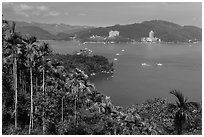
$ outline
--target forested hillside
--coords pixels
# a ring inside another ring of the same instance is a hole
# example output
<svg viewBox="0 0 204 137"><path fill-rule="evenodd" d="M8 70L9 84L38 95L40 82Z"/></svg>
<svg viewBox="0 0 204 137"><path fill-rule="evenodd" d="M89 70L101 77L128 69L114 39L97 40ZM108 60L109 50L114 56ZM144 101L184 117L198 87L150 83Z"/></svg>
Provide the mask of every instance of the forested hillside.
<svg viewBox="0 0 204 137"><path fill-rule="evenodd" d="M62 24L51 24L33 23L21 22L17 22L16 29L18 31L22 33L31 35L32 36L37 36L39 40L40 39L45 40L71 40L71 37L77 36L77 39L83 42L85 41L89 38L94 35L96 36L96 35L104 37L108 37L109 35L109 31L114 30L116 30L120 32L120 37L119 41L125 41L130 42L133 40L137 41L141 41L142 36L143 37L148 37L150 31L152 30L155 32L155 36L161 39L162 41L167 42L189 42L189 40L194 41L202 41L202 29L194 26L181 26L177 24L165 21L157 20L154 20L150 21L145 21L141 23L137 23L125 25L122 25L118 24L113 26L101 27L96 28L87 26L74 26Z"/></svg>
<svg viewBox="0 0 204 137"><path fill-rule="evenodd" d="M38 27L48 32L53 35L58 35L56 34L63 33L68 34L75 33L80 31L85 30L89 28L94 28L90 26L82 26L72 25L62 24L64 23L58 24L54 24L44 23L30 22L16 21L16 26L18 27L31 26Z"/></svg>
<svg viewBox="0 0 204 137"><path fill-rule="evenodd" d="M84 39L88 38L93 35L99 35L105 37L107 37L109 35L109 31L114 30L116 30L120 32L120 36L121 36L133 39L137 41L140 41L142 37L148 37L150 31L152 30L155 32L155 36L159 38L163 41L168 42L189 42L187 41L196 39L200 41L202 40L202 29L194 26L181 26L174 23L169 22L165 21L157 20L153 20L151 21L147 21L140 23L131 24L125 25L119 25L119 24L112 26L95 28L87 30L81 31L78 34L78 38L83 40Z"/></svg>
<svg viewBox="0 0 204 137"><path fill-rule="evenodd" d="M94 27L84 26L76 26L72 25L58 24L52 24L40 23L32 22L30 23L21 21L17 21L16 24L16 31L33 36L38 37L38 39L45 40L71 40L70 36L71 37L73 37L75 34L76 33L80 31L89 29ZM13 21L7 21L10 23Z"/></svg>
<svg viewBox="0 0 204 137"><path fill-rule="evenodd" d="M103 94L88 80L88 76L81 68L85 67L85 71L87 66L79 61L88 59L90 64L96 63L96 68L105 63L109 64L105 58L98 56L91 59L85 56L74 57L66 56L59 61L60 57L50 58L53 55L48 43L40 41L35 37L16 33L16 26L13 21L10 25L6 20L2 20L2 134L15 135L13 134L22 135L83 135L151 135L174 134L202 134L202 109L201 103L195 102L189 102L182 93L176 90L171 91L170 94L175 96L178 100L176 103L169 103L166 99L160 98L151 99L135 105L125 108L112 104L110 97ZM71 59L75 58L76 62L71 61L66 63L79 63L67 70L64 65L64 58Z"/></svg>

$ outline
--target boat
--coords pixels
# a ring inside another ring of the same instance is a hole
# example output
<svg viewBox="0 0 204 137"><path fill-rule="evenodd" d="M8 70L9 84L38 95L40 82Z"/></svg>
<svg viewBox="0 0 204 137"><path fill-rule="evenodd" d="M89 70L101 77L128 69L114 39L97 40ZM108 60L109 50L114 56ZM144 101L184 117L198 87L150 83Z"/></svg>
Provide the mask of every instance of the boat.
<svg viewBox="0 0 204 137"><path fill-rule="evenodd" d="M158 63L157 62L157 66L162 66L164 64Z"/></svg>
<svg viewBox="0 0 204 137"><path fill-rule="evenodd" d="M145 63L141 63L142 66L152 66L149 64Z"/></svg>
<svg viewBox="0 0 204 137"><path fill-rule="evenodd" d="M114 60L119 60L116 58L114 58Z"/></svg>

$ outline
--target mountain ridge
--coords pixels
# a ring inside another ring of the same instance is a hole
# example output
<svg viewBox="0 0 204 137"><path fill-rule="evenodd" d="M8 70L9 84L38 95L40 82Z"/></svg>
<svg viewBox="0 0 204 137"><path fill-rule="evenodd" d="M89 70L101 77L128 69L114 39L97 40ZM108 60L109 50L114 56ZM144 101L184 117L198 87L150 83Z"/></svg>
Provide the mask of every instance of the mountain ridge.
<svg viewBox="0 0 204 137"><path fill-rule="evenodd" d="M19 21L15 21L17 26L23 27L24 26L35 26L47 31L53 35L57 35L59 33L63 32L67 34L73 33L83 30L83 29L92 28L91 26L87 26L71 25L61 23L59 24L53 24L45 23L31 22Z"/></svg>
<svg viewBox="0 0 204 137"><path fill-rule="evenodd" d="M111 30L116 30L120 32L120 36L131 39L137 41L141 41L142 36L143 37L148 37L150 31L153 30L155 34L155 36L161 39L162 41L167 42L188 42L189 40L193 40L195 39L199 41L202 41L202 28L196 27L197 26L188 25L182 26L175 23L162 20L153 20L149 21L144 21L140 23L135 23L124 25L117 24L112 26L102 27L80 26L75 26L63 24L64 23L58 24L51 24L32 22L30 23L22 21L21 22L17 21L16 22L17 30L24 33L36 36L40 39L46 39L51 40L49 39L60 40L70 40L70 37L77 35L77 39L81 41L84 41L94 35L98 35L104 37L108 37L110 29Z"/></svg>
<svg viewBox="0 0 204 137"><path fill-rule="evenodd" d="M163 41L168 42L187 42L192 39L196 39L200 41L202 40L202 29L198 27L194 26L189 26L191 25L186 26L182 26L171 22L160 20L153 20L149 21L145 21L141 23L136 23L125 25L118 25L104 27L94 28L86 31L80 32L78 34L78 38L84 40L94 35L99 35L105 37L107 37L109 35L109 31L112 30L116 30L120 32L120 36L129 38L137 41L141 41L141 38L144 37L148 37L150 31L153 30L155 34L155 36L159 38Z"/></svg>

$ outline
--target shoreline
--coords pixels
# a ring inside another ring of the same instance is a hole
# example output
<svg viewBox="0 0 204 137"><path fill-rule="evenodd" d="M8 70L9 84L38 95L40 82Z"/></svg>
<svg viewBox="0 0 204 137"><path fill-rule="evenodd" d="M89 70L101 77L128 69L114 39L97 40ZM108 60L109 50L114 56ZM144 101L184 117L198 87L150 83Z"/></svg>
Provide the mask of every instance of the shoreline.
<svg viewBox="0 0 204 137"><path fill-rule="evenodd" d="M60 42L60 41L64 42L68 42L73 41L74 43L74 41L78 42L83 45L88 44L105 44L103 45L112 44L170 44L168 45L175 44L191 44L202 43L202 41L192 42L167 42L163 41L159 42L142 42L138 41L128 42L100 42L88 41L82 42L79 40L76 39L72 40L68 40L70 41L64 40L38 40L41 41L49 41L47 42L52 41L56 41Z"/></svg>

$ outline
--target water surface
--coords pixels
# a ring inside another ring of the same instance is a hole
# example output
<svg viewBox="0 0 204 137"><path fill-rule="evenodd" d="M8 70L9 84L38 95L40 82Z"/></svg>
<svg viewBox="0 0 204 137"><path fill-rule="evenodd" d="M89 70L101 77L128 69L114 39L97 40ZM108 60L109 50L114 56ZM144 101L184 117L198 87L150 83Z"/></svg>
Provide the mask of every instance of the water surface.
<svg viewBox="0 0 204 137"><path fill-rule="evenodd" d="M125 106L143 102L145 100L152 98L159 97L163 97L168 99L168 101L173 101L176 99L168 93L173 89L177 89L183 92L184 95L188 97L190 101L202 101L202 46L201 48L202 43L188 44L147 44L143 43L129 44L87 44L81 44L76 41L49 41L50 44L54 51L63 54L72 53L81 49L87 48L92 50L94 54L102 55L108 58L112 62L114 62L114 67L115 71L113 76L109 75L105 75L96 76L90 80L95 84L96 88L106 95L111 97L113 104Z"/></svg>

